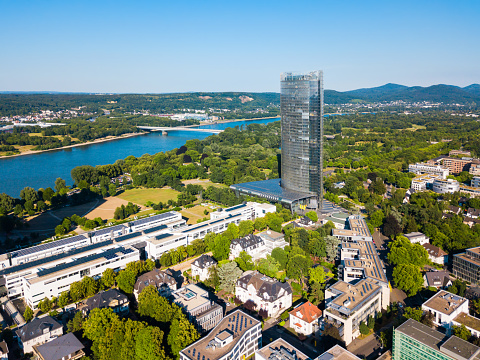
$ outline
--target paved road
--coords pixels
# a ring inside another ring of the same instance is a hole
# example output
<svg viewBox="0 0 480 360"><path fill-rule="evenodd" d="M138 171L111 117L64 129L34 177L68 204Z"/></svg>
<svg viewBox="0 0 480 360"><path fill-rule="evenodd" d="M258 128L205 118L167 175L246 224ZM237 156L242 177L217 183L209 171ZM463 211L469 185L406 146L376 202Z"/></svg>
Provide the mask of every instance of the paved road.
<svg viewBox="0 0 480 360"><path fill-rule="evenodd" d="M379 356L381 344L378 340L374 334L373 334L362 340L356 339L346 348L351 352L361 358L365 358L369 359L376 358Z"/></svg>

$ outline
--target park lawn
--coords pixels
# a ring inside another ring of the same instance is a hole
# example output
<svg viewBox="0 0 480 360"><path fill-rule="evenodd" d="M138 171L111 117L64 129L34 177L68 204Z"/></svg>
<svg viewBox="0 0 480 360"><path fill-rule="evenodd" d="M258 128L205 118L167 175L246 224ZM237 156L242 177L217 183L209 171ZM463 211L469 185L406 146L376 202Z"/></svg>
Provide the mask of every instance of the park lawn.
<svg viewBox="0 0 480 360"><path fill-rule="evenodd" d="M197 205L191 208L185 209L184 209L180 211L183 217L188 219L187 224L196 224L198 219L202 219L206 217L208 219L210 219L210 215L206 215L204 214L204 210L208 210L210 212L213 210L208 207L200 205Z"/></svg>
<svg viewBox="0 0 480 360"><path fill-rule="evenodd" d="M208 188L209 186L220 187L228 187L227 185L218 183L214 183L212 182L208 179L192 179L188 180L184 180L181 182L185 185L191 184L195 185L199 185L203 186L204 189Z"/></svg>
<svg viewBox="0 0 480 360"><path fill-rule="evenodd" d="M162 202L165 203L169 200L177 201L177 197L180 192L169 188L160 188L162 189L154 188L153 189L147 188L140 188L136 189L130 189L116 196L127 201L140 205L145 205L149 201L156 203Z"/></svg>

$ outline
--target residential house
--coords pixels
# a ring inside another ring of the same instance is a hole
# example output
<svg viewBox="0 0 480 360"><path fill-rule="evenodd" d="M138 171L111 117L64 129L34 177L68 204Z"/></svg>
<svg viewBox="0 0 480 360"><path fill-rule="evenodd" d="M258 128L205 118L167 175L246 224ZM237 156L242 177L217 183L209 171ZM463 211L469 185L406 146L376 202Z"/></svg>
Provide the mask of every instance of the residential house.
<svg viewBox="0 0 480 360"><path fill-rule="evenodd" d="M448 272L444 271L429 271L428 273L427 271L423 277L424 279L424 286L427 287L434 287L438 289L444 289L453 284L449 276Z"/></svg>
<svg viewBox="0 0 480 360"><path fill-rule="evenodd" d="M288 283L283 283L262 274L257 271L247 271L236 282L235 293L237 298L244 303L251 300L256 306L256 311L266 311L269 317L273 317L277 315L285 309L289 308L292 304L292 289Z"/></svg>
<svg viewBox="0 0 480 360"><path fill-rule="evenodd" d="M190 321L194 324L197 330L201 333L207 332L216 326L223 319L223 308L212 300L210 300L208 291L202 289L196 285L190 284L173 292L174 303L181 307L185 312Z"/></svg>
<svg viewBox="0 0 480 360"><path fill-rule="evenodd" d="M230 254L229 259L233 260L238 257L239 257L241 252L245 252L252 257L253 260L257 260L261 258L266 257L266 249L265 244L262 238L253 234L249 234L242 238L238 238L231 241L230 250Z"/></svg>
<svg viewBox="0 0 480 360"><path fill-rule="evenodd" d="M73 333L68 333L44 344L34 347L34 352L37 356L39 360L74 360L82 358L85 354L83 350L84 348L83 344L79 341Z"/></svg>
<svg viewBox="0 0 480 360"><path fill-rule="evenodd" d="M470 208L468 208L466 215L466 216L471 218L478 219L480 216L480 209Z"/></svg>
<svg viewBox="0 0 480 360"><path fill-rule="evenodd" d="M447 210L444 211L448 212L455 213L453 214L459 215L462 209L460 207L452 205L449 205Z"/></svg>
<svg viewBox="0 0 480 360"><path fill-rule="evenodd" d="M166 297L170 296L173 291L177 290L177 282L173 276L166 271L163 271L158 269L154 269L151 271L146 273L139 276L134 286L134 294L137 300L140 293L145 287L152 285L158 290L159 294Z"/></svg>
<svg viewBox="0 0 480 360"><path fill-rule="evenodd" d="M309 227L315 225L315 222L310 219L309 217L305 216L304 216L297 220L296 221L296 222L299 226L304 227Z"/></svg>
<svg viewBox="0 0 480 360"><path fill-rule="evenodd" d="M16 334L20 345L23 349L24 353L29 353L33 352L33 346L48 342L62 335L63 333L63 326L50 316L40 318L36 318L26 324L16 331Z"/></svg>
<svg viewBox="0 0 480 360"><path fill-rule="evenodd" d="M433 245L429 243L426 243L422 245L426 250L428 253L429 259L434 263L441 265L443 265L448 262L448 253L447 253L438 247Z"/></svg>
<svg viewBox="0 0 480 360"><path fill-rule="evenodd" d="M291 311L289 313L289 319L290 327L300 334L307 335L315 334L319 328L319 320L322 316L322 311L318 307L307 301L297 306Z"/></svg>
<svg viewBox="0 0 480 360"><path fill-rule="evenodd" d="M297 349L292 345L287 342L281 338L279 338L258 350L255 354L254 360L310 360L310 358Z"/></svg>
<svg viewBox="0 0 480 360"><path fill-rule="evenodd" d="M251 357L258 349L262 347L262 339L261 322L239 310L237 310L226 316L208 335L201 338L181 351L180 352L180 360L209 360L222 360L226 359L233 360L241 360Z"/></svg>
<svg viewBox="0 0 480 360"><path fill-rule="evenodd" d="M205 254L203 254L194 261L191 265L191 271L192 277L195 279L198 275L198 277L200 281L204 281L208 279L209 277L209 271L211 267L216 266L217 262L214 258L209 255Z"/></svg>
<svg viewBox="0 0 480 360"><path fill-rule="evenodd" d="M129 301L127 296L116 289L112 289L105 291L101 292L85 300L84 306L79 307L86 317L94 308L102 309L105 308L110 308L116 313L120 315L126 315L129 311Z"/></svg>

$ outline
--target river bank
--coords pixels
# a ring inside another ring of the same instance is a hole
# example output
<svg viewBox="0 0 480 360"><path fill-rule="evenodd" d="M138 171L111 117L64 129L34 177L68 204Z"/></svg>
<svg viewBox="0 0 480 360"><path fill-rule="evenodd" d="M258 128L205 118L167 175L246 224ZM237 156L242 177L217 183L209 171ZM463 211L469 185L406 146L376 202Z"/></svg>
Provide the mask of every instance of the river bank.
<svg viewBox="0 0 480 360"><path fill-rule="evenodd" d="M263 117L257 118L243 119L223 120L219 120L211 122L205 121L201 122L200 125L191 125L187 127L196 127L208 125L212 125L219 124L235 122L244 121L254 121L280 118L280 116L276 116L272 117Z"/></svg>
<svg viewBox="0 0 480 360"><path fill-rule="evenodd" d="M125 139L130 137L148 134L145 132L140 132L138 133L131 133L123 134L119 136L110 136L103 138L99 138L92 141L60 147L52 149L42 150L28 150L23 152L19 154L7 155L0 155L0 159L5 158L10 158L22 156L27 155L38 154L53 151L72 148L88 145L96 144L109 141Z"/></svg>

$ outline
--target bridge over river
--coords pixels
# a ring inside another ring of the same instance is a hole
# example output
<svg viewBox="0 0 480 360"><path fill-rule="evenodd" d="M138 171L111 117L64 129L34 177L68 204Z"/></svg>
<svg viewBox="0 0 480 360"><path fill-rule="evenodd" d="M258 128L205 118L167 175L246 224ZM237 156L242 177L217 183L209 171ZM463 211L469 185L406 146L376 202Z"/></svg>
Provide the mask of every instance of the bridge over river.
<svg viewBox="0 0 480 360"><path fill-rule="evenodd" d="M163 136L164 135L168 135L168 132L173 131L183 131L202 132L216 134L223 132L225 130L215 129L206 129L194 127L166 127L144 126L138 126L137 124L137 128L144 130L151 131L162 131Z"/></svg>

